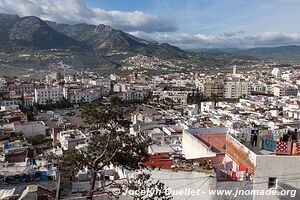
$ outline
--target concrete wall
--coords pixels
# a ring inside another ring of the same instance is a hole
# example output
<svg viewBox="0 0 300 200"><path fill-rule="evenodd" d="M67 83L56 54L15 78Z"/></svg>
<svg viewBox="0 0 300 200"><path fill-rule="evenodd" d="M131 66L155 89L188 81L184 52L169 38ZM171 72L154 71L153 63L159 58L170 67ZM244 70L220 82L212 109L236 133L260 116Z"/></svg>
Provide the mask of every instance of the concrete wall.
<svg viewBox="0 0 300 200"><path fill-rule="evenodd" d="M296 196L293 198L289 196L255 196L254 199L257 200L269 200L292 199L300 199L300 166L299 168L300 160L300 156L285 156L265 155L261 155L263 156L258 155L256 161L256 170L253 181L253 190L268 190L268 185L269 177L273 177L277 178L277 192L283 189L288 190L297 190Z"/></svg>
<svg viewBox="0 0 300 200"><path fill-rule="evenodd" d="M206 145L199 141L196 137L184 130L183 133L182 143L183 153L187 159L191 159L205 157L216 156L216 154L209 149Z"/></svg>
<svg viewBox="0 0 300 200"><path fill-rule="evenodd" d="M202 172L183 172L181 171L177 172L173 172L170 170L154 170L152 171L145 171L146 173L150 173L153 180L153 182L160 181L165 184L165 187L172 189L174 193L172 200L182 200L186 199L191 200L200 200L198 199L211 200L216 198L213 196L208 196L208 190L216 188L216 179L214 176L210 176L208 173ZM179 192L183 191L184 194L189 194L188 190L193 191L191 190L197 191L199 188L199 194L191 195L179 195ZM136 173L131 173L133 174L129 174L129 177L131 177Z"/></svg>
<svg viewBox="0 0 300 200"><path fill-rule="evenodd" d="M257 155L250 150L245 146L242 144L237 140L228 134L226 136L226 154L232 158L230 159L232 159L239 162L245 166L250 169L255 170L256 160Z"/></svg>
<svg viewBox="0 0 300 200"><path fill-rule="evenodd" d="M270 200L293 199L300 199L300 170L299 166L300 162L300 156L289 156L267 155L257 155L240 143L230 135L227 135L226 154L230 156L234 160L241 162L245 166L249 168L253 167L254 171L253 184L253 191L258 192L263 190L265 193L268 189L269 179L271 177L277 178L277 187L276 191L280 192L282 189L289 190L297 190L295 197L288 196L274 195L255 195L251 198L257 200Z"/></svg>

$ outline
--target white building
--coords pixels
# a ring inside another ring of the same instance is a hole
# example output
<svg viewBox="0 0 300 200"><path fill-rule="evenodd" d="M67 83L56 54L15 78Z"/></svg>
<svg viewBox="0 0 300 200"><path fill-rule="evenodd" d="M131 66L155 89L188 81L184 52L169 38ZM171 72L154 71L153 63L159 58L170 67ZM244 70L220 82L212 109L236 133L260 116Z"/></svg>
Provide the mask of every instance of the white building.
<svg viewBox="0 0 300 200"><path fill-rule="evenodd" d="M200 107L201 112L208 112L215 108L215 102L201 102L201 109Z"/></svg>
<svg viewBox="0 0 300 200"><path fill-rule="evenodd" d="M92 80L91 84L95 86L102 86L106 88L109 88L110 89L112 84L110 80L98 79L94 80Z"/></svg>
<svg viewBox="0 0 300 200"><path fill-rule="evenodd" d="M112 81L116 81L120 79L120 77L114 74L110 74L109 79Z"/></svg>
<svg viewBox="0 0 300 200"><path fill-rule="evenodd" d="M32 107L34 104L34 98L33 96L31 97L24 97L23 99L21 98L17 98L5 99L0 101L0 105L3 106L17 105L27 107Z"/></svg>
<svg viewBox="0 0 300 200"><path fill-rule="evenodd" d="M126 100L143 100L145 98L146 94L146 92L145 91L133 90L127 90L127 91L123 93L123 99Z"/></svg>
<svg viewBox="0 0 300 200"><path fill-rule="evenodd" d="M192 94L192 91L182 91L170 90L166 91L160 90L154 90L153 92L153 96L156 96L161 100L171 99L173 102L183 104L187 104L187 100L188 94Z"/></svg>
<svg viewBox="0 0 300 200"><path fill-rule="evenodd" d="M47 87L47 86L43 88L39 88L35 89L35 103L41 105L43 105L51 103L56 103L62 100L63 98L63 92L61 88L59 87Z"/></svg>
<svg viewBox="0 0 300 200"><path fill-rule="evenodd" d="M66 92L65 98L71 103L77 103L88 102L92 102L97 99L101 97L100 91L93 89L85 88L87 89L78 89L72 90L72 89Z"/></svg>
<svg viewBox="0 0 300 200"><path fill-rule="evenodd" d="M1 104L0 109L1 112L10 111L16 111L20 112L20 110L19 105L12 105L2 106Z"/></svg>
<svg viewBox="0 0 300 200"><path fill-rule="evenodd" d="M237 71L237 66L235 65L234 64L233 69L232 75L235 76Z"/></svg>
<svg viewBox="0 0 300 200"><path fill-rule="evenodd" d="M116 93L120 92L124 92L128 89L126 89L126 85L125 84L117 83L119 84L114 84L113 87L113 92L117 92Z"/></svg>
<svg viewBox="0 0 300 200"><path fill-rule="evenodd" d="M170 84L175 86L176 87L186 87L186 85L188 81L189 80L176 79L174 79L170 81Z"/></svg>
<svg viewBox="0 0 300 200"><path fill-rule="evenodd" d="M247 95L246 96L251 94L251 87L252 83L249 81L244 80L240 79L235 80L235 79L231 80L227 80L225 83L224 90L225 90L224 97L227 98L239 98L245 95Z"/></svg>
<svg viewBox="0 0 300 200"><path fill-rule="evenodd" d="M274 68L272 71L272 76L276 78L280 78L281 76L281 70L278 68Z"/></svg>
<svg viewBox="0 0 300 200"><path fill-rule="evenodd" d="M75 147L79 144L84 144L86 140L86 135L85 135L79 130L69 130L65 131L61 131L58 135L58 140L61 145L62 149L65 150L71 149L75 149Z"/></svg>
<svg viewBox="0 0 300 200"><path fill-rule="evenodd" d="M261 83L252 83L251 86L251 91L259 93L266 93L266 89L265 84Z"/></svg>
<svg viewBox="0 0 300 200"><path fill-rule="evenodd" d="M197 115L199 112L199 106L196 104L191 104L193 105L188 105L186 109L185 110L186 113L190 116Z"/></svg>
<svg viewBox="0 0 300 200"><path fill-rule="evenodd" d="M280 97L285 96L297 96L298 94L298 89L297 87L289 86L275 85L273 88L273 92L274 96Z"/></svg>
<svg viewBox="0 0 300 200"><path fill-rule="evenodd" d="M290 73L285 73L281 75L281 78L286 81L290 81L292 76Z"/></svg>

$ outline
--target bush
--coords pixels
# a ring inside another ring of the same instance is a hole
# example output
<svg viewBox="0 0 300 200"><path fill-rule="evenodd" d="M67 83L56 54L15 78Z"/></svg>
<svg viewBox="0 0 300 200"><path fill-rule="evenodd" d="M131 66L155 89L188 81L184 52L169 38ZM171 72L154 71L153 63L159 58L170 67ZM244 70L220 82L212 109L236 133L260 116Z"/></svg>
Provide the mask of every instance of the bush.
<svg viewBox="0 0 300 200"><path fill-rule="evenodd" d="M26 138L27 142L33 145L37 145L42 144L49 142L49 138L48 140L44 135L37 135L35 136L31 136Z"/></svg>

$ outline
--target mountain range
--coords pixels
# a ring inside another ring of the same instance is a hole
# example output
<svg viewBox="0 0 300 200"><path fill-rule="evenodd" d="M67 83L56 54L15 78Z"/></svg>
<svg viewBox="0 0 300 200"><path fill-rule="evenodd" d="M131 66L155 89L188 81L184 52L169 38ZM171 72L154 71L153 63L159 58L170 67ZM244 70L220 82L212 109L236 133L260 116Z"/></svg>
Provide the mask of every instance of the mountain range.
<svg viewBox="0 0 300 200"><path fill-rule="evenodd" d="M114 51L121 52L121 51L139 53L165 57L169 58L174 57L185 57L189 54L179 48L178 48L165 43L164 44L160 44L141 39L119 30L114 29L109 26L101 24L100 25L80 24L71 25L67 24L59 24L55 22L45 21L37 17L33 16L24 17L20 18L19 16L6 14L0 14L0 49L22 50L27 49L37 50L52 49L69 49L77 51L106 52L110 52Z"/></svg>
<svg viewBox="0 0 300 200"><path fill-rule="evenodd" d="M184 50L166 43L159 44L159 43L138 38L120 30L116 30L109 26L101 24L97 25L92 25L83 23L74 25L64 24L60 24L50 21L46 21L34 16L20 17L16 15L4 14L0 14L0 75L5 72L14 73L11 68L22 69L46 69L56 65L60 62L78 68L89 68L98 71L110 73L119 69L124 65L123 60L138 54L155 57L171 61L178 60L182 61L181 67L189 68L189 66L204 67L220 67L236 64L233 58L250 59L262 58L265 59L277 59L285 61L294 61L300 63L300 46L294 46L245 49L204 49L189 51ZM25 57L22 55L30 55Z"/></svg>
<svg viewBox="0 0 300 200"><path fill-rule="evenodd" d="M266 47L259 47L246 49L232 48L207 49L195 49L189 51L200 53L219 54L220 54L224 53L239 56L244 56L263 59L272 59L279 60L286 63L292 62L295 63L300 63L300 46L294 45L288 45L288 46Z"/></svg>

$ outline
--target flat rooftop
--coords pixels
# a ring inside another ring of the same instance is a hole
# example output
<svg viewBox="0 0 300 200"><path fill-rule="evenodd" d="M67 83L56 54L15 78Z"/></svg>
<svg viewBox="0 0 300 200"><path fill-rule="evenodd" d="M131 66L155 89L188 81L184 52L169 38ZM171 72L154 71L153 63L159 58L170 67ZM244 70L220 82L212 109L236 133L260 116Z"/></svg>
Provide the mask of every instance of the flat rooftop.
<svg viewBox="0 0 300 200"><path fill-rule="evenodd" d="M227 128L202 128L198 129L190 129L186 131L191 134L208 147L211 148L212 151L216 153L225 153L225 147L224 149L226 142L226 135L229 129Z"/></svg>
<svg viewBox="0 0 300 200"><path fill-rule="evenodd" d="M174 153L175 151L168 145L158 145L154 144L149 147L151 151L151 153Z"/></svg>
<svg viewBox="0 0 300 200"><path fill-rule="evenodd" d="M203 143L207 146L212 148L212 151L218 153L225 153L225 151L224 146L226 142L226 134L196 134L198 135L193 135L197 138Z"/></svg>

